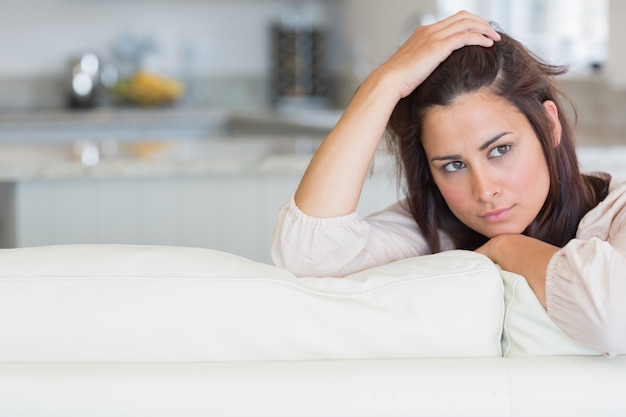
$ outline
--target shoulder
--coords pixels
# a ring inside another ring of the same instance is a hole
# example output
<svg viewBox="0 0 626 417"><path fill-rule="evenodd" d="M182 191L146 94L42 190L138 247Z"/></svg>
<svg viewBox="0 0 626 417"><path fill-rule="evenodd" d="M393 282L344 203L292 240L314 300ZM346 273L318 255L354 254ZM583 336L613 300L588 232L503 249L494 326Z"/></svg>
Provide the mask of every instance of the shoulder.
<svg viewBox="0 0 626 417"><path fill-rule="evenodd" d="M578 233L578 237L583 239L595 236L601 236L606 234L610 235L617 231L626 229L626 180L613 178L609 182L609 191L606 198L584 216L579 224ZM609 236L604 236L605 239Z"/></svg>
<svg viewBox="0 0 626 417"><path fill-rule="evenodd" d="M613 194L615 195L619 195L626 194L626 179L612 177L610 181L609 188L609 195Z"/></svg>

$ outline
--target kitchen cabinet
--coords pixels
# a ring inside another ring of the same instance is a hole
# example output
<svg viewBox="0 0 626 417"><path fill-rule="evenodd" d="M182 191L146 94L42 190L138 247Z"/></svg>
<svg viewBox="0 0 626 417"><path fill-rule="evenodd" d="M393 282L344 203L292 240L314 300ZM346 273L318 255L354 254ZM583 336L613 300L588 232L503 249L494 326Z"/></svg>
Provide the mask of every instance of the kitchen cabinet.
<svg viewBox="0 0 626 417"><path fill-rule="evenodd" d="M0 220L0 240L4 247L19 247L64 244L93 243L194 246L221 250L264 262L269 262L269 247L275 219L280 206L295 190L306 165L302 163L297 167L289 163L285 169L279 168L280 160L273 160L270 172L253 172L215 173L196 175L168 175L130 178L126 177L31 179L1 183L0 188ZM359 210L364 214L383 208L396 200L396 190L391 177L377 173L367 180Z"/></svg>

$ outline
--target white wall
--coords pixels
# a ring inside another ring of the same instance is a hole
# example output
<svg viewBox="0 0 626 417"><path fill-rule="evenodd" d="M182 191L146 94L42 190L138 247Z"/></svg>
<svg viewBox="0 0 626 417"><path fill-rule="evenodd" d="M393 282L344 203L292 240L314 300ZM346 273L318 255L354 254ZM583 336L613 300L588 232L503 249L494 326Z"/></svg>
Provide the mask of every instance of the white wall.
<svg viewBox="0 0 626 417"><path fill-rule="evenodd" d="M626 50L623 45L626 38L626 27L624 24L624 17L626 17L626 3L622 0L610 0L609 13L610 34L609 39L609 55L607 63L606 74L610 85L622 89L626 89L626 56Z"/></svg>
<svg viewBox="0 0 626 417"><path fill-rule="evenodd" d="M268 52L267 35L270 22L279 19L289 2L284 0L3 0L0 9L0 77L30 77L45 74L63 74L70 56L92 49L106 58L110 56L112 43L125 33L140 37L152 37L158 46L158 53L153 55L148 64L167 72L179 72L184 62L180 60L186 49L191 51L193 71L206 75L221 74L249 76L263 74L268 65ZM325 20L323 2L312 2L310 7L317 20Z"/></svg>

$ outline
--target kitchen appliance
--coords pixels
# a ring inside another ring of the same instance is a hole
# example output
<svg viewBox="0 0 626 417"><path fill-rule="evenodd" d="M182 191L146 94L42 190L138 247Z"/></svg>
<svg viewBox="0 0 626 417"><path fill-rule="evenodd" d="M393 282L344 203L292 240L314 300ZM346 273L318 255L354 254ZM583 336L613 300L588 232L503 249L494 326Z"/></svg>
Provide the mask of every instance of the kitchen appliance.
<svg viewBox="0 0 626 417"><path fill-rule="evenodd" d="M326 54L326 33L322 28L310 23L303 23L301 18L283 19L279 22L275 23L270 27L271 51L271 63L270 86L271 97L274 105L281 108L286 107L324 107L328 105L328 80Z"/></svg>
<svg viewBox="0 0 626 417"><path fill-rule="evenodd" d="M100 61L96 53L88 52L70 60L69 67L69 74L67 86L68 105L73 108L79 108L92 107L96 104L100 87Z"/></svg>

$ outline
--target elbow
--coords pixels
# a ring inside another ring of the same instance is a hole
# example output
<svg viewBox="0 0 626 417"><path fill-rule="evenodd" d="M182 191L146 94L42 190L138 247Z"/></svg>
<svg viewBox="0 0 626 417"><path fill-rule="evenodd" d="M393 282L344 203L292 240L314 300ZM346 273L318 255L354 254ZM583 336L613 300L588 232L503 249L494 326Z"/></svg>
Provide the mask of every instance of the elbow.
<svg viewBox="0 0 626 417"><path fill-rule="evenodd" d="M564 333L579 343L595 352L610 357L626 354L626 314L621 314L620 309L615 309L611 308L601 312L595 308L595 314L578 310L565 315L553 315L554 311L547 310L553 321L561 328Z"/></svg>
<svg viewBox="0 0 626 417"><path fill-rule="evenodd" d="M271 250L270 255L273 263L276 266L287 271L296 277L322 277L335 276L333 270L329 270L328 267L329 262L325 262L321 259L317 259L310 256L306 256L302 253L295 250L289 250L289 248L280 248L276 247Z"/></svg>
<svg viewBox="0 0 626 417"><path fill-rule="evenodd" d="M593 348L598 351L609 357L626 354L626 318L622 317L613 317L615 318L605 320L596 327L596 332L593 342Z"/></svg>
<svg viewBox="0 0 626 417"><path fill-rule="evenodd" d="M601 351L605 356L612 357L619 355L626 355L626 338L621 335L618 337L615 335L607 335L602 341L602 347ZM626 329L621 329L622 334L626 333Z"/></svg>

